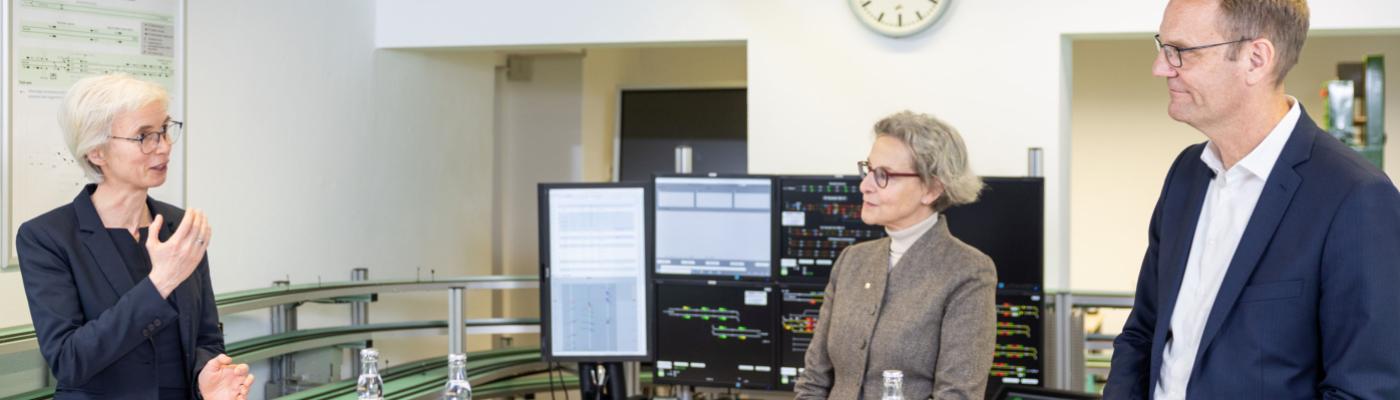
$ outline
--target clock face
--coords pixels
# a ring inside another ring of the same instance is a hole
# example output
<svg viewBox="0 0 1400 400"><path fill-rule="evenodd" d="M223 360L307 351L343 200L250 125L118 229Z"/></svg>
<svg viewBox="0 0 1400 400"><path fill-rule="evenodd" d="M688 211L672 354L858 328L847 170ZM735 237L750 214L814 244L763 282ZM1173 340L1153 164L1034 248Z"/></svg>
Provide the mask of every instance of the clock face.
<svg viewBox="0 0 1400 400"><path fill-rule="evenodd" d="M934 24L945 11L952 0L848 0L857 18L868 27L882 34L893 37L899 37L908 36L923 30Z"/></svg>

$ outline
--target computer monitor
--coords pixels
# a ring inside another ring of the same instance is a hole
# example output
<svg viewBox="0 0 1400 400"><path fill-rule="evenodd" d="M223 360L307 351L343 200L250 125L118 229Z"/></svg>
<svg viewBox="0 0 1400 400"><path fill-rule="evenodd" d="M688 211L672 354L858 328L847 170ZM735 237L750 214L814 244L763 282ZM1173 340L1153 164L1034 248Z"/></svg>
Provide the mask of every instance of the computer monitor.
<svg viewBox="0 0 1400 400"><path fill-rule="evenodd" d="M1014 384L1032 386L1044 386L1044 358L1046 354L1044 344L1044 325L1045 309L1042 295L1038 293L1018 292L1007 290L1000 290L996 296L997 316L996 339L989 381L1001 384Z"/></svg>
<svg viewBox="0 0 1400 400"><path fill-rule="evenodd" d="M753 176L658 176L654 178L655 196L655 273L660 276L701 278L706 279L729 278L737 280L750 279L767 280L772 274L774 230L773 178Z"/></svg>
<svg viewBox="0 0 1400 400"><path fill-rule="evenodd" d="M542 342L542 356L549 361L650 361L653 354L650 336L651 296L649 225L652 198L648 182L635 183L581 184L540 184L538 188Z"/></svg>
<svg viewBox="0 0 1400 400"><path fill-rule="evenodd" d="M781 284L779 290L779 304L780 340L778 344L779 362L779 370L777 388L781 390L791 390L805 366L805 354L811 342L820 314L820 309L825 299L824 286L807 284Z"/></svg>
<svg viewBox="0 0 1400 400"><path fill-rule="evenodd" d="M997 288L1024 290L1039 292L1043 290L1044 246L1044 178L1021 178L983 177L986 187L976 203L948 208L944 213L948 222L950 231L955 237L987 254L996 265L999 283Z"/></svg>
<svg viewBox="0 0 1400 400"><path fill-rule="evenodd" d="M987 254L996 265L998 276L997 295L997 336L990 379L992 385L1011 384L1038 386L1044 385L1044 307L1043 295L1044 213L1044 178L983 177L986 187L977 202L945 210L950 232L957 238Z"/></svg>
<svg viewBox="0 0 1400 400"><path fill-rule="evenodd" d="M824 283L828 280L833 266L841 251L853 244L887 236L883 227L867 225L860 218L862 199L859 177L790 176L779 178L780 221L779 232L779 267L776 279L781 282L801 282Z"/></svg>
<svg viewBox="0 0 1400 400"><path fill-rule="evenodd" d="M771 287L760 283L727 281L661 280L656 284L656 336L665 340L658 340L653 383L739 388L773 389L776 364L775 347L778 339L774 324L777 314L776 296Z"/></svg>

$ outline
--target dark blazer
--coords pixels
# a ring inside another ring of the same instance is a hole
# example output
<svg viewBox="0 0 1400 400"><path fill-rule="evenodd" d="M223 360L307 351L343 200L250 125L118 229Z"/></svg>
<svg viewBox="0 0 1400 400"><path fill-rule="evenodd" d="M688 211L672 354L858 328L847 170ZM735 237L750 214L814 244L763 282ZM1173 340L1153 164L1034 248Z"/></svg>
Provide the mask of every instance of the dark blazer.
<svg viewBox="0 0 1400 400"><path fill-rule="evenodd" d="M151 338L162 329L180 329L192 399L197 397L197 374L208 360L225 352L210 280L207 257L201 261L195 272L173 292L179 312L163 299L148 278L134 282L121 256L99 217L90 197L96 185L87 185L71 203L50 211L23 224L17 236L17 248L26 295L41 352L57 380L55 399L154 399L158 397L155 370L155 345ZM159 236L164 240L174 232L185 212L169 204L148 199L148 206L165 220Z"/></svg>
<svg viewBox="0 0 1400 400"><path fill-rule="evenodd" d="M1400 399L1400 258L1400 192L1381 171L1317 127L1304 112L1279 156L1243 234L1207 320L1185 396L1191 399ZM1199 160L1205 144L1194 145L1182 152L1170 170L1150 223L1149 244L1140 273L1133 310L1115 344L1105 399L1146 399L1156 386L1173 311L1212 171Z"/></svg>
<svg viewBox="0 0 1400 400"><path fill-rule="evenodd" d="M843 251L834 266L812 340L805 355L805 367L795 386L796 399L879 399L883 390L883 370L901 370L904 375L902 388L907 399L983 399L992 362L995 339L996 308L995 303L996 270L990 258L949 234L946 216L939 215L940 220L911 246L893 269L889 268L891 238L886 238L854 245Z"/></svg>

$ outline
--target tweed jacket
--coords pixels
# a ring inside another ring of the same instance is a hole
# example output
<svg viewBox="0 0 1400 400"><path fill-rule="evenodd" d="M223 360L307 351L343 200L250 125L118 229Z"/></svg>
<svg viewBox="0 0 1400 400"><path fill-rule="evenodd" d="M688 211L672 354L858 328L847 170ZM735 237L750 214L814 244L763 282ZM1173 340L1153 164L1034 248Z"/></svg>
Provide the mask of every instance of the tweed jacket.
<svg viewBox="0 0 1400 400"><path fill-rule="evenodd" d="M891 238L886 238L854 245L843 251L834 266L812 340L805 356L805 368L795 385L796 399L879 399L883 388L883 370L902 370L903 390L905 399L983 399L995 343L995 266L989 257L952 236L947 229L947 216L939 215L940 220L913 244L893 268L889 268Z"/></svg>

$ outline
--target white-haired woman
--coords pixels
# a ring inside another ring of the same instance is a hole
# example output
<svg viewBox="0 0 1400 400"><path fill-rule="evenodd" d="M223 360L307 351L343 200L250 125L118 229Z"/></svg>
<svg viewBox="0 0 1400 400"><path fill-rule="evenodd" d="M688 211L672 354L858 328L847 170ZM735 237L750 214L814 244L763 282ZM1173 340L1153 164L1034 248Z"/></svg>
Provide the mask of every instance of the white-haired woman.
<svg viewBox="0 0 1400 400"><path fill-rule="evenodd" d="M85 78L72 85L59 111L59 123L72 155L93 183L85 186L71 202L22 224L17 237L17 248L29 309L42 354L57 380L55 399L243 399L253 380L246 364L235 365L225 354L205 254L212 233L205 215L198 209L187 211L148 197L148 190L165 182L173 143L178 140L182 123L169 119L167 93L159 86L121 73Z"/></svg>
<svg viewBox="0 0 1400 400"><path fill-rule="evenodd" d="M884 370L900 370L904 399L983 399L995 343L995 268L989 257L952 236L940 211L976 201L983 184L970 170L963 140L952 127L934 117L905 111L882 119L874 127L876 139L866 161L858 162L864 201L860 217L868 224L884 226L889 237L852 246L842 253L834 266L815 330L796 389L798 399L881 399Z"/></svg>

